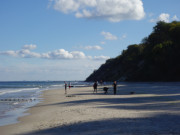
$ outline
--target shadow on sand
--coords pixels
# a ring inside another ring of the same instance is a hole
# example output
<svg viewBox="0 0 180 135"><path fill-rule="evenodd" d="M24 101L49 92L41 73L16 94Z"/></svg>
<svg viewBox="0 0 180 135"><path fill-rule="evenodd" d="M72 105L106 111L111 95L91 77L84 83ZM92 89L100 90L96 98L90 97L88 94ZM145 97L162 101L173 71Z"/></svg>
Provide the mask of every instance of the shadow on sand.
<svg viewBox="0 0 180 135"><path fill-rule="evenodd" d="M141 118L121 118L100 120L98 121L82 122L76 123L69 125L54 127L47 129L29 133L25 134L28 135L34 134L43 135L47 135L51 134L56 135L111 135L117 135L121 134L126 135L170 135L180 135L180 115L177 113L170 113L172 111L179 112L180 108L180 83L170 84L168 83L167 85L155 83L156 84L149 84L151 83L145 84L142 85L138 84L134 84L124 85L119 87L119 95L128 95L130 91L134 91L136 93L131 96L126 97L120 96L116 97L111 94L105 98L98 98L83 100L73 100L66 102L62 102L54 104L49 104L47 105L72 106L77 105L98 103L102 105L98 106L94 106L98 109L100 108L113 109L118 109L119 111L124 110L139 110L144 111L142 110L152 111L169 112L169 113L164 113ZM137 96L140 94L153 94L149 96ZM103 94L102 92L98 94ZM79 95L83 95L82 93Z"/></svg>
<svg viewBox="0 0 180 135"><path fill-rule="evenodd" d="M179 135L180 133L180 128L178 128L178 125L180 125L180 116L174 115L159 115L155 116L146 118L131 118L111 119L102 120L98 121L84 122L75 123L70 125L55 127L43 130L35 131L37 132L31 132L24 135L33 135L31 134L40 135L90 135L173 135Z"/></svg>
<svg viewBox="0 0 180 135"><path fill-rule="evenodd" d="M49 104L36 106L37 107L44 106L61 105L70 106L86 104L98 103L105 104L103 107L104 108L124 109L135 110L179 110L180 108L180 83L130 83L126 83L126 85L122 85L118 87L118 92L117 96L114 96L111 88L109 93L107 94L107 98L99 98L76 100L71 100L66 102L62 102L53 104ZM76 98L76 96L91 95L104 95L102 88L99 88L99 93L95 94L93 94L91 90L85 93L72 94L72 97L66 97L69 98ZM136 93L132 95L130 93L132 91ZM128 97L124 97L125 95L129 95ZM112 106L111 105L111 104L116 104ZM140 96L143 94L145 96Z"/></svg>

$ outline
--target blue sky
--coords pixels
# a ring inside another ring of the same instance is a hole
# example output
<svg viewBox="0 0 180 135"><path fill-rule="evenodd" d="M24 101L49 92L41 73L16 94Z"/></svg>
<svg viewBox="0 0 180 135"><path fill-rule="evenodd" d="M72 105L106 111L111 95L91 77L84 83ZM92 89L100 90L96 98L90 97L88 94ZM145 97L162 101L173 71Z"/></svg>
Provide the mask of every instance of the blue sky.
<svg viewBox="0 0 180 135"><path fill-rule="evenodd" d="M90 74L108 59L118 56L128 45L140 43L142 39L150 34L157 21L161 21L170 22L174 20L179 21L180 17L179 0L39 0L35 1L31 0L1 0L0 5L0 81L43 80L85 80L88 75Z"/></svg>

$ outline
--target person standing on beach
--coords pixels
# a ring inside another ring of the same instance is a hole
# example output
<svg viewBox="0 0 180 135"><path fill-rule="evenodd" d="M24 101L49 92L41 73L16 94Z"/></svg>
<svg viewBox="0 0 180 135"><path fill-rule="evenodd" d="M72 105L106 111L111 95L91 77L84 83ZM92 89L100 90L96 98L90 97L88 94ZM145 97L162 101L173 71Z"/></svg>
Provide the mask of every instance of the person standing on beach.
<svg viewBox="0 0 180 135"><path fill-rule="evenodd" d="M69 81L69 90L71 87L71 83Z"/></svg>
<svg viewBox="0 0 180 135"><path fill-rule="evenodd" d="M96 92L97 94L97 82L94 82L93 87L94 88L94 92L92 93Z"/></svg>
<svg viewBox="0 0 180 135"><path fill-rule="evenodd" d="M65 86L65 94L67 94L67 84L68 83L64 82Z"/></svg>
<svg viewBox="0 0 180 135"><path fill-rule="evenodd" d="M103 81L101 79L100 83L102 87L103 84Z"/></svg>
<svg viewBox="0 0 180 135"><path fill-rule="evenodd" d="M114 95L116 95L117 88L117 84L115 80L113 84Z"/></svg>

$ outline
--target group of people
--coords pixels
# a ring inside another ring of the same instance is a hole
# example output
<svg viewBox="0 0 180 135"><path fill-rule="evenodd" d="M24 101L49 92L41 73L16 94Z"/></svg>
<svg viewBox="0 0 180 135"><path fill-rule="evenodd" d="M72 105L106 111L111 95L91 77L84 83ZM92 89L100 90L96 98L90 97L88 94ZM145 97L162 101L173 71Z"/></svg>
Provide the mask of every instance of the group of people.
<svg viewBox="0 0 180 135"><path fill-rule="evenodd" d="M117 91L117 84L115 80L113 83L113 87L114 95L116 95ZM64 81L65 90L65 94L67 94L67 88L68 86L70 90L71 87L71 83L69 81L69 85L65 82ZM97 93L97 89L98 83L96 80L93 85L94 90L93 93ZM102 85L103 84L102 80L100 84Z"/></svg>
<svg viewBox="0 0 180 135"><path fill-rule="evenodd" d="M67 87L69 87L70 90L71 87L71 83L69 81L69 85L66 84L68 83L64 82L65 90L65 94L67 94Z"/></svg>
<svg viewBox="0 0 180 135"><path fill-rule="evenodd" d="M113 83L113 87L114 95L116 95L117 91L117 82L115 80ZM98 83L96 80L93 85L94 91L93 93L97 93L97 89ZM102 81L101 84L102 86Z"/></svg>

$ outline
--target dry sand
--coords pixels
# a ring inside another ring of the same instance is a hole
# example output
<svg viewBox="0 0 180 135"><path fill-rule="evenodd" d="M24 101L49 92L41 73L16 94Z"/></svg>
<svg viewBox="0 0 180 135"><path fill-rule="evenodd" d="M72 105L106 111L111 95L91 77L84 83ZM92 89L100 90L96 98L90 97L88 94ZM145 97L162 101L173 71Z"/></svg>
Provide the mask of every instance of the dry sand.
<svg viewBox="0 0 180 135"><path fill-rule="evenodd" d="M110 135L168 135L172 134L176 135L180 135L180 83L127 83L118 87L117 95L113 95L112 88L110 85L109 93L105 95L101 87L99 87L97 94L93 94L92 87L73 88L68 91L68 95L65 95L63 89L59 90L50 90L42 92L44 101L35 106L30 108L28 112L30 115L19 118L20 123L0 127L0 135L15 135L17 134L30 135L34 134L43 135ZM134 92L134 94L130 94L130 92Z"/></svg>

